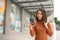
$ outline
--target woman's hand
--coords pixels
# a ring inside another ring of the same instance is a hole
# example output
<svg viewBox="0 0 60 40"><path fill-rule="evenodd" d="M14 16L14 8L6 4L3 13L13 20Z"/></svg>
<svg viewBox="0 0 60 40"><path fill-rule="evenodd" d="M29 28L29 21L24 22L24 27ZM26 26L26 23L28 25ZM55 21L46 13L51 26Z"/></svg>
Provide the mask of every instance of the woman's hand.
<svg viewBox="0 0 60 40"><path fill-rule="evenodd" d="M32 25L32 23L30 23L30 27L31 31L32 29L35 25L36 24Z"/></svg>
<svg viewBox="0 0 60 40"><path fill-rule="evenodd" d="M30 33L32 37L35 35L35 27L34 29L35 25L34 23L34 26L31 22L30 24Z"/></svg>
<svg viewBox="0 0 60 40"><path fill-rule="evenodd" d="M47 22L43 24L46 26L44 27L48 28L47 24L49 23Z"/></svg>
<svg viewBox="0 0 60 40"><path fill-rule="evenodd" d="M49 36L52 36L53 32L51 27L52 27L49 21L46 22L48 23L44 23L47 33Z"/></svg>

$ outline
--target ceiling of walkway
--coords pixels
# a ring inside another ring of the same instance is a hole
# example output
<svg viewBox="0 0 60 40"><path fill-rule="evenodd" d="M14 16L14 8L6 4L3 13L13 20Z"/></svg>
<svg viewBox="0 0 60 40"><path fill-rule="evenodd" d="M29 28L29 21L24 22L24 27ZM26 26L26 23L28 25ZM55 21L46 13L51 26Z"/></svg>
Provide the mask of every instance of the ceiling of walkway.
<svg viewBox="0 0 60 40"><path fill-rule="evenodd" d="M52 14L53 12L54 5L53 4L53 0L12 0L15 2L27 11L33 14L35 14L37 10L37 9L42 8L46 11L47 15L48 16Z"/></svg>

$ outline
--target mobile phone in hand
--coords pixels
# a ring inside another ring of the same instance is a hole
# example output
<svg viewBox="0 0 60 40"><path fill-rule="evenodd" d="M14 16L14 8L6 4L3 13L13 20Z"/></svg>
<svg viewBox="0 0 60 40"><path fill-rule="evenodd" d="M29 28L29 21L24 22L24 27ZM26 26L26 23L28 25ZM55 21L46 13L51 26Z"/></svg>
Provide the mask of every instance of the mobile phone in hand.
<svg viewBox="0 0 60 40"><path fill-rule="evenodd" d="M34 19L32 18L30 18L30 22L31 22L33 26L34 24Z"/></svg>

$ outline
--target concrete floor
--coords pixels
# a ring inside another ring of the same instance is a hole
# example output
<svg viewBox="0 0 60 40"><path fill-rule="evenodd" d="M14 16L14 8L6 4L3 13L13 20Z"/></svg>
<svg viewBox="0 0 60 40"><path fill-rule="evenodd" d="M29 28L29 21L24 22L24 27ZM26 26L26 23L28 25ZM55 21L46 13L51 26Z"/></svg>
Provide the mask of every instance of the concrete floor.
<svg viewBox="0 0 60 40"><path fill-rule="evenodd" d="M1 35L0 36L0 40L34 40L34 37L31 37L29 33L28 34L26 33L9 33L11 34ZM60 40L60 31L56 31L56 40Z"/></svg>
<svg viewBox="0 0 60 40"><path fill-rule="evenodd" d="M21 33L15 33L11 34L11 32L9 36L9 34L4 35L0 35L0 40L34 40L34 37L32 37L28 34L23 33L25 34Z"/></svg>

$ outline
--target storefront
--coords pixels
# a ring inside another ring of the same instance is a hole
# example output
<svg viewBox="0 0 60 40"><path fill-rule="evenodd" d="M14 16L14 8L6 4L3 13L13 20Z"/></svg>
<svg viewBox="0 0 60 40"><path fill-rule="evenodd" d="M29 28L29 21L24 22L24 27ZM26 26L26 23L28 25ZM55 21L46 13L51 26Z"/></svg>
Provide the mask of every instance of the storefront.
<svg viewBox="0 0 60 40"><path fill-rule="evenodd" d="M0 34L3 34L4 28L5 27L4 24L4 17L6 6L6 0L0 0Z"/></svg>

